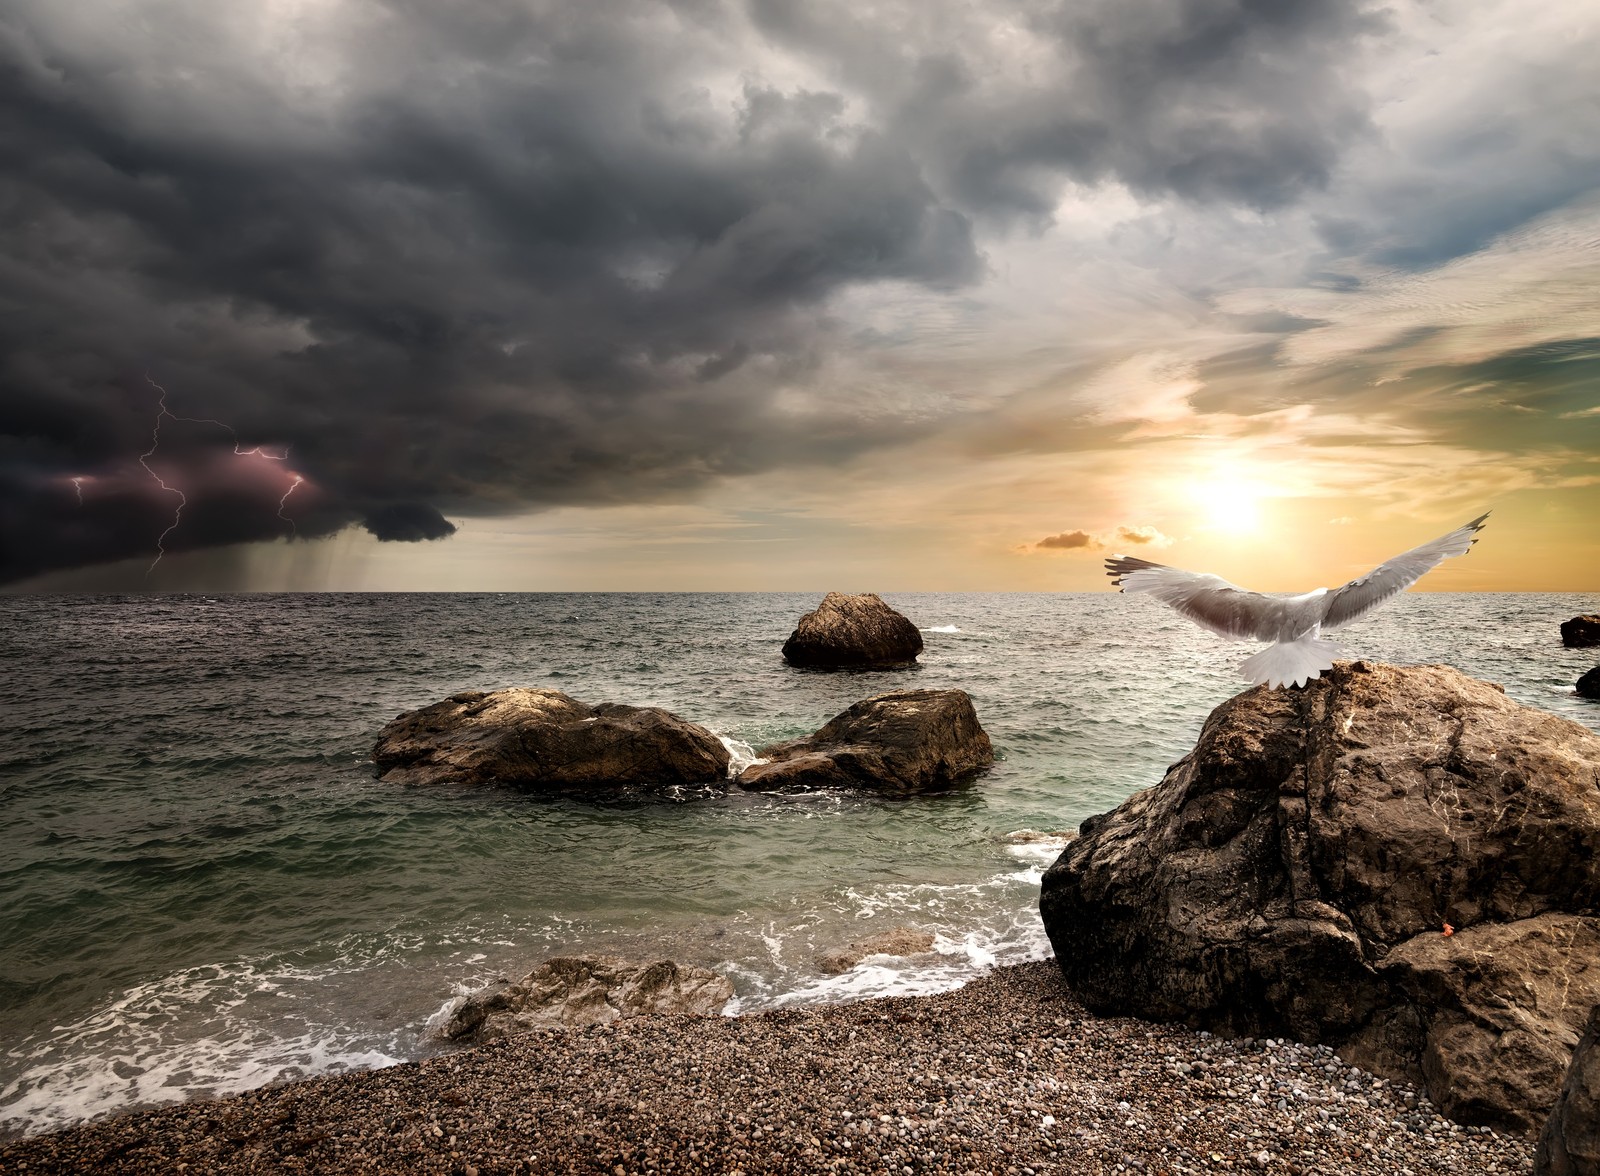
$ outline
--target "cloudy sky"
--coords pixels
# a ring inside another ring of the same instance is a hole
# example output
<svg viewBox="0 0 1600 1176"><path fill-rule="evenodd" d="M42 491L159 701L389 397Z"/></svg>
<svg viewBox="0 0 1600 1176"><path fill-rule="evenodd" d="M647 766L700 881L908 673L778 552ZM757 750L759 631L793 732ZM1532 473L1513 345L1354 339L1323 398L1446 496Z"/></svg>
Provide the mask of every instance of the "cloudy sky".
<svg viewBox="0 0 1600 1176"><path fill-rule="evenodd" d="M1426 582L1444 589L1600 589L1600 9L1590 0L1352 3L1335 0L688 0L618 3L601 0L8 0L0 24L0 581L13 589L1075 589L1105 586L1104 554L1126 550L1270 589L1336 583L1493 507L1483 543Z"/></svg>

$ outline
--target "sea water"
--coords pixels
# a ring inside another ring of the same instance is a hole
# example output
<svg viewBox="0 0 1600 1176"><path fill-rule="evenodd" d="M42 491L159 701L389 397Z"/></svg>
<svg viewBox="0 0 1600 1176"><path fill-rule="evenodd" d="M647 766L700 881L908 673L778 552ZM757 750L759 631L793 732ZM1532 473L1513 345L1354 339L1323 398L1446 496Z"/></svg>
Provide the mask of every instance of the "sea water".
<svg viewBox="0 0 1600 1176"><path fill-rule="evenodd" d="M950 988L995 965L1049 954L1036 909L1039 878L1061 843L1015 839L1018 830L1061 832L1152 783L1191 746L1209 710L1242 687L1232 668L1253 648L1221 642L1147 600L1106 594L893 594L887 599L920 626L927 646L916 668L824 674L785 666L778 649L815 594L252 595L0 598L0 812L0 1131L41 1131L121 1109L423 1056L442 1047L435 1029L459 995L561 952L664 956L717 969L735 984L730 1012ZM540 798L495 788L403 787L373 778L374 734L394 715L461 691L514 685L557 687L579 699L665 707L715 730L737 753L812 731L855 700L898 688L961 688L970 693L998 754L993 769L948 794L894 800L852 795ZM1357 656L1403 663L1442 661L1505 686L1509 696L1600 729L1600 705L1575 698L1571 686L1597 655L1560 647L1558 621L1600 608L1600 595L1406 595L1340 635ZM907 960L877 958L840 977L822 973L817 953L897 925L933 933L935 953Z"/></svg>

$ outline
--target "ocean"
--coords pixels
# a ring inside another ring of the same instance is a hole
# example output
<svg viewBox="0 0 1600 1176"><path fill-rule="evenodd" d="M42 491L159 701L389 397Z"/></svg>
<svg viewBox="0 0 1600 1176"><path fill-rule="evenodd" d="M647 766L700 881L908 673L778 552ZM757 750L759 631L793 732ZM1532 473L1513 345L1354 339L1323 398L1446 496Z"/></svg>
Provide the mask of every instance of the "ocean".
<svg viewBox="0 0 1600 1176"><path fill-rule="evenodd" d="M581 952L675 958L725 973L737 991L729 1012L949 989L993 966L1050 954L1036 911L1039 876L1060 847L1011 835L1068 830L1150 783L1190 748L1209 710L1243 687L1232 667L1255 648L1217 640L1146 599L1100 594L885 594L922 629L927 649L912 670L824 673L786 667L778 649L818 594L551 594L0 597L0 785L5 851L0 858L0 1133L36 1132L131 1108L425 1056L442 1048L435 1029L458 996L555 954ZM370 755L376 732L394 715L464 689L552 686L583 700L663 706L714 730L737 752L810 732L857 699L897 688L966 689L998 753L992 770L949 794L897 800L845 795L535 798L505 789L407 788L375 780ZM1337 635L1355 656L1408 664L1439 661L1503 685L1511 697L1600 729L1600 704L1577 699L1571 685L1600 655L1560 647L1558 622L1600 608L1600 594L1411 594ZM814 962L818 952L897 925L933 932L937 954L825 976Z"/></svg>

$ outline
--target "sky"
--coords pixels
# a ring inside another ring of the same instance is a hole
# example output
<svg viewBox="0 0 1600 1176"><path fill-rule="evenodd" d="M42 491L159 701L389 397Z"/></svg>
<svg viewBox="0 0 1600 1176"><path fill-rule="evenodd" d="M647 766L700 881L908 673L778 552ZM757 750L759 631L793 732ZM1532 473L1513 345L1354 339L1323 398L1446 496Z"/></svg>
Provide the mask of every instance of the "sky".
<svg viewBox="0 0 1600 1176"><path fill-rule="evenodd" d="M1121 551L1276 591L1335 585L1492 509L1478 547L1421 582L1440 590L1600 591L1600 41L1594 0L1350 3L1333 0L683 0L643 3L512 0L9 0L0 18L0 580L6 591L427 590L1079 590L1109 588L1101 561Z"/></svg>

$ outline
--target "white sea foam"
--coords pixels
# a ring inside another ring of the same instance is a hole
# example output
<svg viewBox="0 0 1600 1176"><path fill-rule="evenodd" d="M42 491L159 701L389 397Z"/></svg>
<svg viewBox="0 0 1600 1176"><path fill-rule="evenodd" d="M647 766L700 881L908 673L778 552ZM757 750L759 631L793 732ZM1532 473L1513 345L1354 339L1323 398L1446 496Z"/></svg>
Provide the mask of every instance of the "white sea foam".
<svg viewBox="0 0 1600 1176"><path fill-rule="evenodd" d="M954 634L964 632L960 628L954 625L943 625L924 628L921 632Z"/></svg>
<svg viewBox="0 0 1600 1176"><path fill-rule="evenodd" d="M307 985L314 986L324 977L293 967L262 968L251 961L186 969L129 989L77 1020L55 1025L9 1048L4 1057L16 1077L0 1089L0 1129L35 1134L131 1107L225 1094L318 1074L389 1066L403 1060L395 1040L380 1041L371 1034L320 1023L318 1017L295 1009ZM261 1016L263 1003L274 1005L275 1017Z"/></svg>
<svg viewBox="0 0 1600 1176"><path fill-rule="evenodd" d="M840 975L819 975L815 961L816 948L832 946L850 932L831 919L820 923L836 936L832 943L813 942L817 925L801 924L782 928L769 922L760 933L778 974L761 976L733 961L718 966L734 980L739 994L724 1010L729 1016L782 1007L942 992L956 988L1000 965L1049 957L1050 945L1037 916L1037 887L1045 865L1041 863L1022 870L1006 870L978 883L899 883L843 890L835 909L854 923L865 922L873 929L905 924L934 933L933 951L908 957L872 955Z"/></svg>
<svg viewBox="0 0 1600 1176"><path fill-rule="evenodd" d="M769 762L757 756L752 746L744 741L718 734L718 738L729 752L730 760L727 774L730 779L735 777L751 765Z"/></svg>

